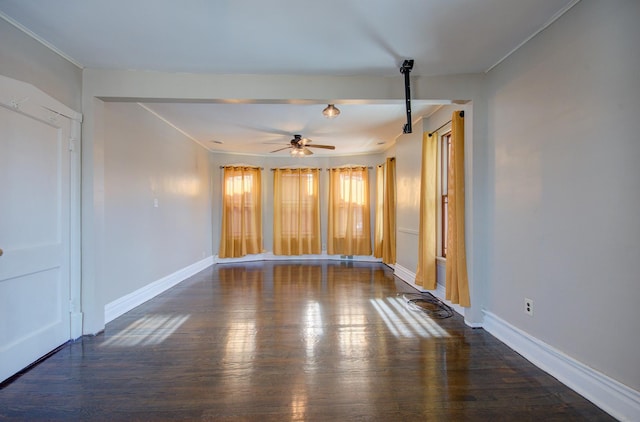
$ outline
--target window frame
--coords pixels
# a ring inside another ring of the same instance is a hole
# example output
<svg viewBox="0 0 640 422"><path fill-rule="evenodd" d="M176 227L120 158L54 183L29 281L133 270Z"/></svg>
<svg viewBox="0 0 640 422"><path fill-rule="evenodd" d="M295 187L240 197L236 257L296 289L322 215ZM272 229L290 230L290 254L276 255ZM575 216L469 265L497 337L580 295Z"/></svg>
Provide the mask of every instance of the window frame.
<svg viewBox="0 0 640 422"><path fill-rule="evenodd" d="M320 179L320 173L315 174L310 172L299 173L301 172L293 172L291 173L285 173L281 176L283 179L287 178L296 179L298 184L298 193L301 189L301 186L306 185L305 189L306 195L299 196L296 200L285 200L280 205L282 212L290 214L296 213L303 209L306 211L312 210L316 208L320 211L320 201L319 192L313 192L313 188L317 186L319 189ZM302 224L302 220L299 220L301 224L298 228L300 230L290 230L289 226L283 228L281 235L286 238L296 238L300 237L306 239L321 235L321 233L316 233L312 224L308 220L303 221L307 224ZM308 198L314 198L317 202L308 200ZM317 176L317 180L314 180L315 176ZM300 219L299 214L296 218Z"/></svg>
<svg viewBox="0 0 640 422"><path fill-rule="evenodd" d="M448 245L447 232L448 188L447 184L449 167L450 164L449 159L451 154L452 142L452 135L451 124L448 124L444 129L438 140L437 187L437 193L440 204L437 217L437 257L446 260L446 254Z"/></svg>
<svg viewBox="0 0 640 422"><path fill-rule="evenodd" d="M339 176L341 178L340 189L340 201L337 205L337 212L342 217L337 220L339 228L339 233L335 238L344 239L347 237L347 227L346 229L347 214L350 209L353 214L354 218L357 222L355 229L357 230L353 235L358 239L366 238L366 233L364 233L364 215L360 215L359 211L370 200L364 194L365 179L361 173L356 176L350 173L346 182L346 175L341 173ZM351 196L351 191L355 191L358 195L362 194L361 198L359 197L354 200L350 200L345 197ZM348 185L349 192L345 192L343 188ZM355 204L356 208L351 207L351 204Z"/></svg>

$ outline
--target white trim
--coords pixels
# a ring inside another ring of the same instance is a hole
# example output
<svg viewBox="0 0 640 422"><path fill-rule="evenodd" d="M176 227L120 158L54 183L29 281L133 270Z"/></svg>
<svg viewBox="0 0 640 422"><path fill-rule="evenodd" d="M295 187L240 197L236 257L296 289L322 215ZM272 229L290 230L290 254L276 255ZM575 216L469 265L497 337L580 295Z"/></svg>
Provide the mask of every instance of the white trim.
<svg viewBox="0 0 640 422"><path fill-rule="evenodd" d="M487 73L497 66L518 50L524 45L553 23L568 11L581 0L573 0L555 14L545 23L537 30L514 48L483 72Z"/></svg>
<svg viewBox="0 0 640 422"><path fill-rule="evenodd" d="M81 118L79 119L70 119L70 143L75 147L70 149L70 199L71 203L70 214L70 283L69 299L72 305L70 308L70 331L71 339L77 339L82 336L83 330L82 287L81 264L82 257L81 242L81 126Z"/></svg>
<svg viewBox="0 0 640 422"><path fill-rule="evenodd" d="M64 105L35 86L25 82L0 75L0 92L1 94L0 103L6 107L30 115L50 124L55 125L60 116L82 123L82 114Z"/></svg>
<svg viewBox="0 0 640 422"><path fill-rule="evenodd" d="M536 338L512 325L491 312L483 311L485 315L484 320L484 329L527 359L532 363L589 400L613 417L623 421L640 421L640 392L633 389L593 369Z"/></svg>
<svg viewBox="0 0 640 422"><path fill-rule="evenodd" d="M419 236L419 231L417 230L406 228L400 227L396 230L399 232L412 235Z"/></svg>
<svg viewBox="0 0 640 422"><path fill-rule="evenodd" d="M404 282L410 286L421 292L426 292L427 290L420 286L415 283L416 274L396 262L394 270L394 275L401 279Z"/></svg>
<svg viewBox="0 0 640 422"><path fill-rule="evenodd" d="M450 302L450 301L446 299L446 293L445 286L441 284L437 284L436 289L431 291L430 292L436 297L441 300L459 314L464 317L465 317L465 308L458 304L454 304ZM483 327L483 323L474 323L470 322L465 318L465 324L473 328L479 328Z"/></svg>
<svg viewBox="0 0 640 422"><path fill-rule="evenodd" d="M21 31L65 59L81 69L85 69L83 65L59 49L55 46L24 26L8 16L2 12L0 12L0 17Z"/></svg>
<svg viewBox="0 0 640 422"><path fill-rule="evenodd" d="M166 276L105 305L105 324L111 321L143 303L151 299L199 272L213 265L213 257L208 257Z"/></svg>
<svg viewBox="0 0 640 422"><path fill-rule="evenodd" d="M204 148L208 151L213 152L213 150L204 143L200 141L174 124L146 105L141 103L135 103L139 106L163 122L174 129L194 142Z"/></svg>

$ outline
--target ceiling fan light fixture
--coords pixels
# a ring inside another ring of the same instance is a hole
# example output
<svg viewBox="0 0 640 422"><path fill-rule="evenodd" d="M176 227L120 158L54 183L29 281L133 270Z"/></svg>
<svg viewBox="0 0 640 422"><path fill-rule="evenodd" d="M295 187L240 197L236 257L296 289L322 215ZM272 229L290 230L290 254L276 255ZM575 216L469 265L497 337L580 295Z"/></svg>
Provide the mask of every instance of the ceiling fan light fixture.
<svg viewBox="0 0 640 422"><path fill-rule="evenodd" d="M324 116L330 119L337 117L340 113L340 110L333 104L328 104L328 106L322 112Z"/></svg>
<svg viewBox="0 0 640 422"><path fill-rule="evenodd" d="M308 149L309 148L299 147L295 147L290 151L290 155L293 157L304 157L309 155L313 155L313 152Z"/></svg>

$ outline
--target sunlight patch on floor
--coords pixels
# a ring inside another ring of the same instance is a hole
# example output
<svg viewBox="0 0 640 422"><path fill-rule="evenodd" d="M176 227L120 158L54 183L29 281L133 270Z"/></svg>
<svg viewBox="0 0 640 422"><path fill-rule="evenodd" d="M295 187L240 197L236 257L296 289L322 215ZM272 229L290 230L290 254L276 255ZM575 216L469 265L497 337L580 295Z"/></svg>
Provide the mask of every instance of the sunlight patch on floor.
<svg viewBox="0 0 640 422"><path fill-rule="evenodd" d="M409 309L405 301L399 297L388 297L386 298L370 299L371 303L394 336L407 338L418 337L426 338L433 337L449 337L448 333L427 315L423 313Z"/></svg>
<svg viewBox="0 0 640 422"><path fill-rule="evenodd" d="M111 337L106 340L102 345L104 347L121 347L148 346L161 344L165 340L189 319L190 315L175 315L175 316L155 314L156 315L147 315L130 324L127 328Z"/></svg>

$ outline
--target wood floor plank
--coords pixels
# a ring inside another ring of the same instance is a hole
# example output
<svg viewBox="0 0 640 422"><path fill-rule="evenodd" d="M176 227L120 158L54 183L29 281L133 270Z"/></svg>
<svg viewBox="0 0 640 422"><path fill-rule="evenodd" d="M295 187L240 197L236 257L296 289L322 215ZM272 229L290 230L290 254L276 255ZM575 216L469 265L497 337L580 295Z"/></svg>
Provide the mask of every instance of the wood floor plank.
<svg viewBox="0 0 640 422"><path fill-rule="evenodd" d="M460 316L437 320L407 307L402 295L412 289L394 277L390 269L382 264L322 261L264 262L245 264L220 264L203 271L108 324L103 334L71 343L0 390L0 420L124 420L279 421L291 420L390 421L430 420L436 421L591 420L614 420L610 416L533 365L481 329L467 328Z"/></svg>

